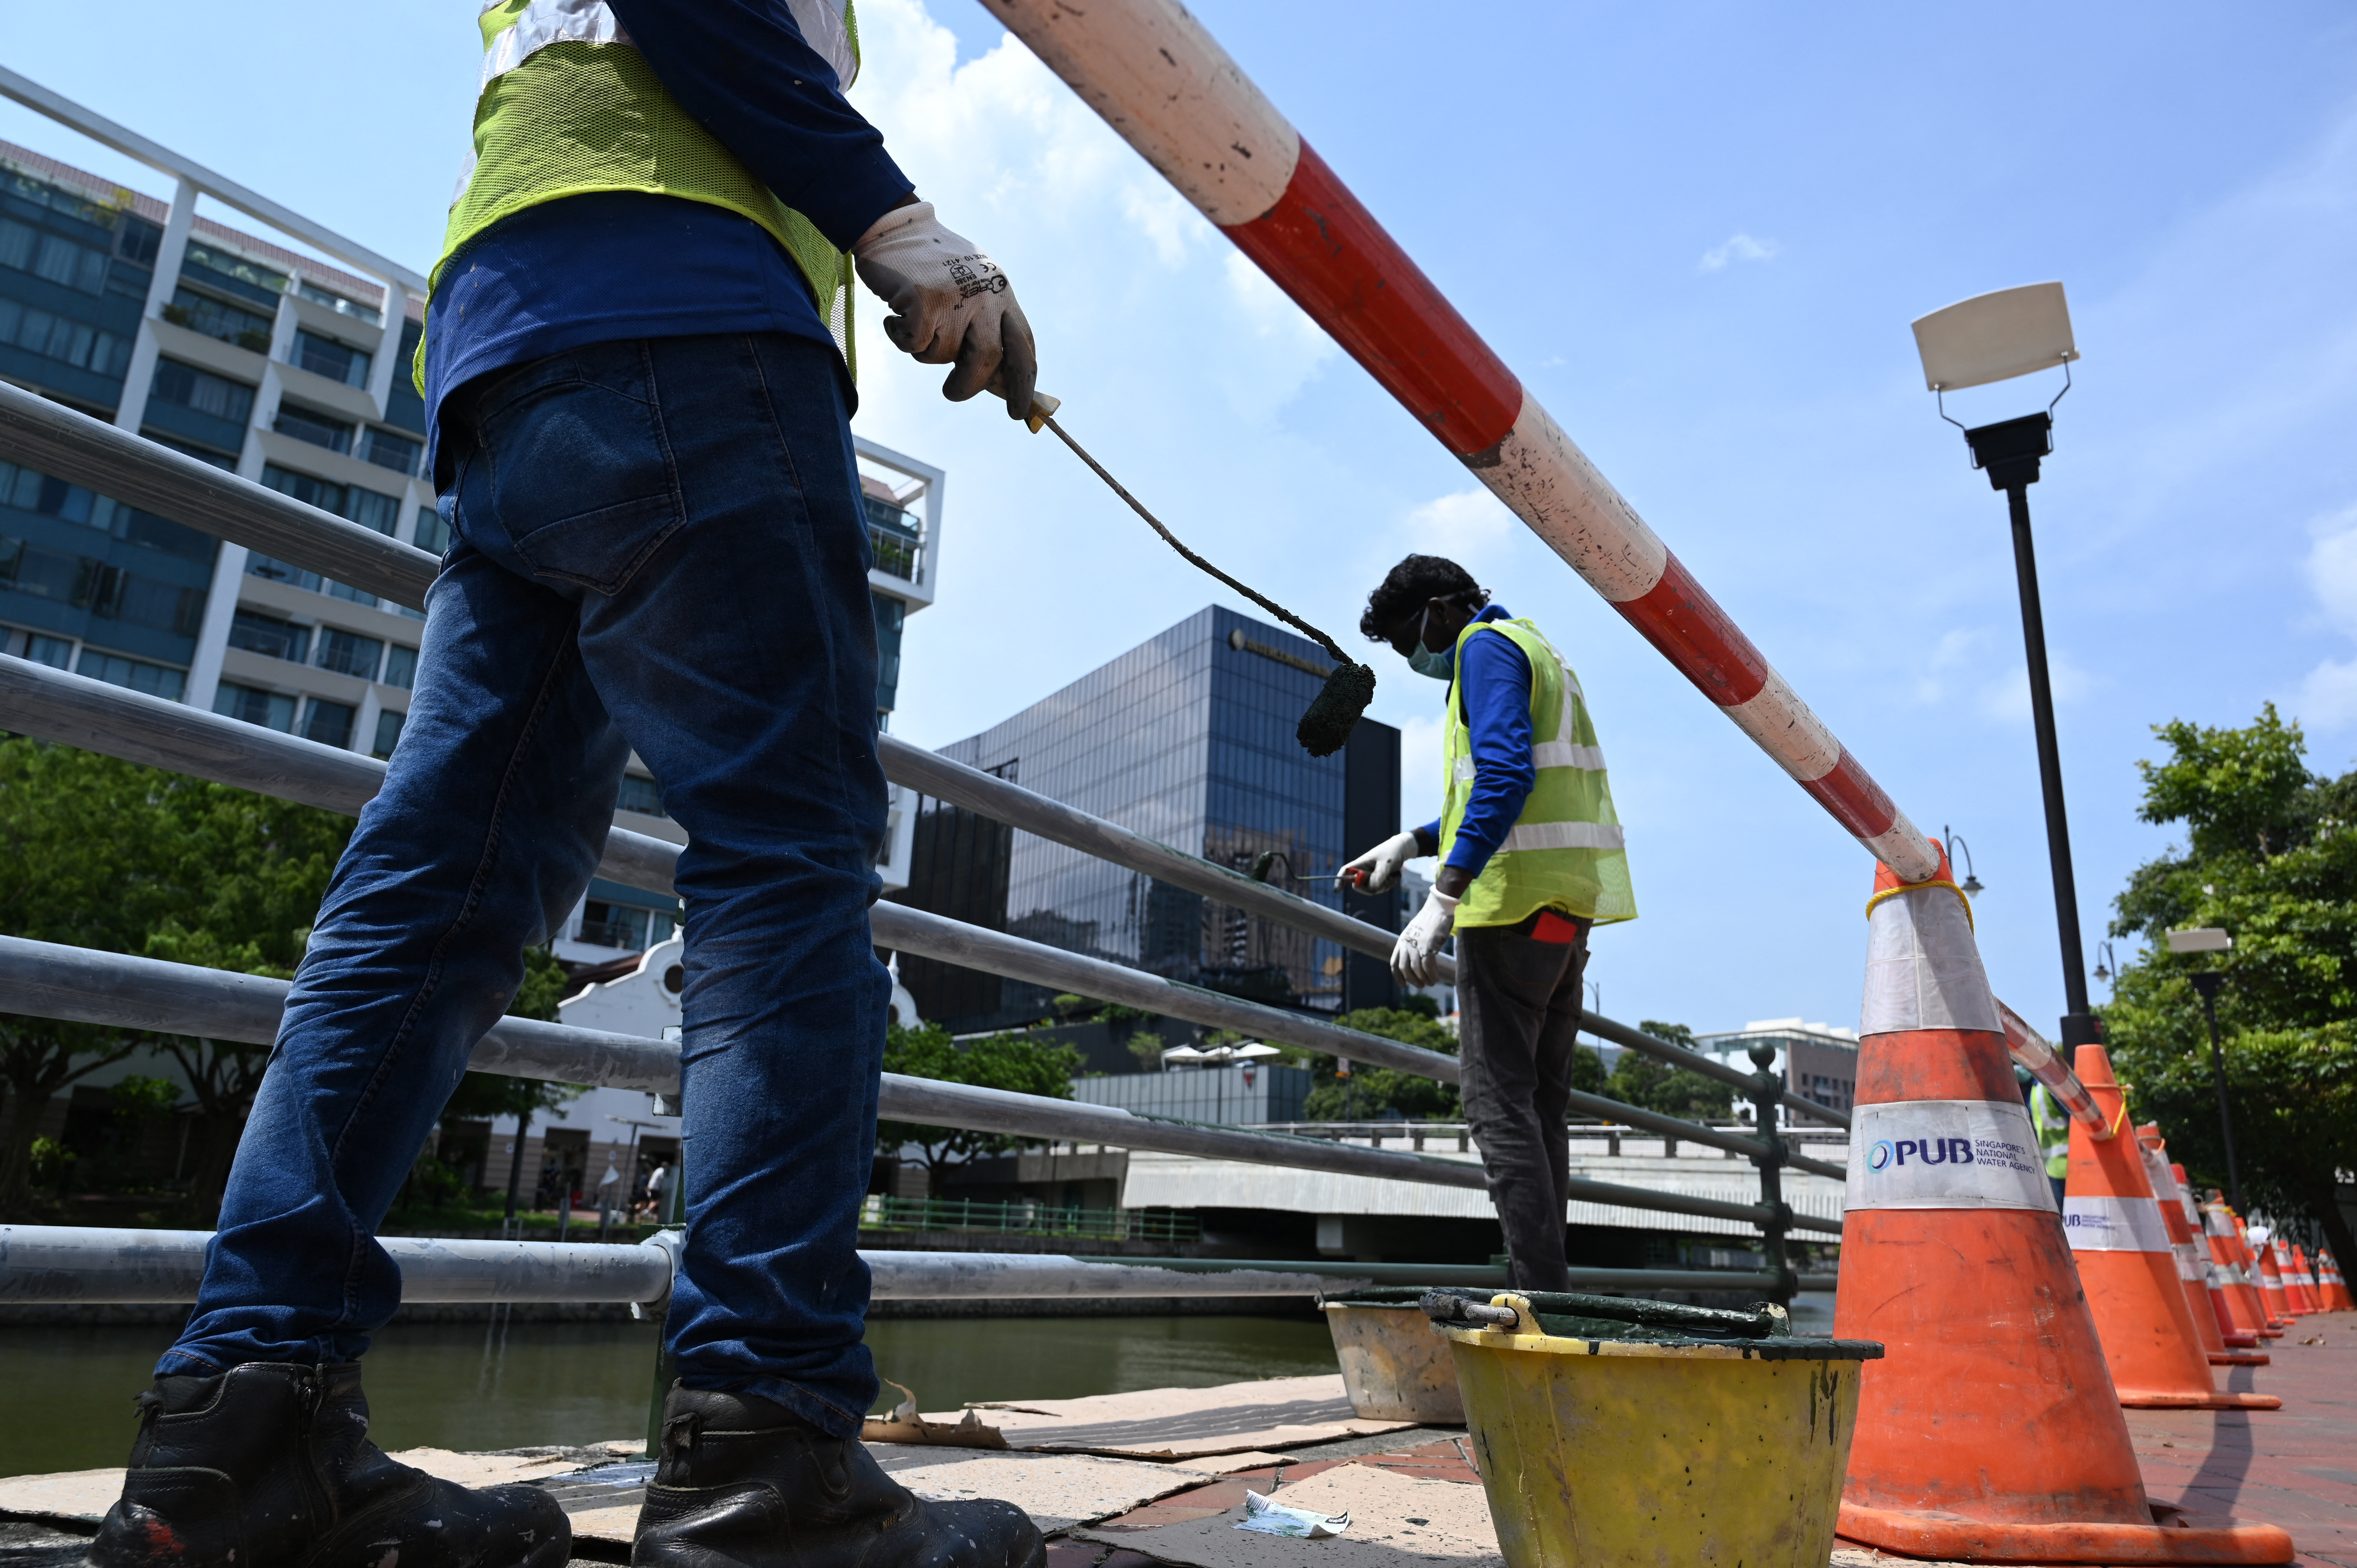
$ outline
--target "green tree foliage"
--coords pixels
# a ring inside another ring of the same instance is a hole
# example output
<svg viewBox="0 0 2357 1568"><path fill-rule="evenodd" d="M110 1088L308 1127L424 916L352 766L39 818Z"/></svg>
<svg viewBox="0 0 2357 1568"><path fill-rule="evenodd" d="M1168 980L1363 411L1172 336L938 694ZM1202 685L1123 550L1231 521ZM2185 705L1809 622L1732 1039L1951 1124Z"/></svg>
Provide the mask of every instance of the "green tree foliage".
<svg viewBox="0 0 2357 1568"><path fill-rule="evenodd" d="M1019 1035L999 1034L958 1043L940 1026L928 1024L913 1029L897 1025L888 1027L883 1069L887 1071L941 1081L996 1089L1049 1098L1071 1100L1071 1081L1082 1063L1079 1052L1070 1046L1046 1043ZM1009 1135L883 1121L877 1130L879 1152L896 1155L906 1145L915 1145L931 1184L937 1184L945 1165L1013 1150L1030 1141Z"/></svg>
<svg viewBox="0 0 2357 1568"><path fill-rule="evenodd" d="M1461 1099L1456 1086L1416 1075L1360 1062L1353 1063L1350 1078L1339 1077L1334 1058L1289 1051L1286 1059L1312 1068L1313 1083L1303 1115L1310 1121L1373 1121L1395 1115L1416 1121L1455 1120L1462 1117ZM1458 1038L1429 1015L1400 1008L1372 1008L1345 1013L1336 1020L1339 1026L1450 1056L1458 1054Z"/></svg>
<svg viewBox="0 0 2357 1568"><path fill-rule="evenodd" d="M2244 729L2217 729L2179 722L2157 727L2167 758L2139 765L2147 790L2139 816L2151 823L2185 823L2187 844L2136 869L2115 902L2115 937L2146 937L2151 949L2124 963L2103 1016L2111 1055L2137 1119L2157 1121L2196 1182L2222 1188L2226 1176L2203 1010L2187 975L2212 966L2227 975L2218 1004L2238 1163L2248 1203L2311 1233L2320 1230L2341 1259L2357 1255L2334 1193L2338 1173L2357 1167L2357 771L2330 779L2307 771L2304 736L2268 706ZM2167 931L2200 926L2228 929L2235 946L2227 953L2170 956L2162 939Z"/></svg>
<svg viewBox="0 0 2357 1568"><path fill-rule="evenodd" d="M1727 1120L1732 1116L1735 1092L1733 1087L1635 1050L1623 1049L1614 1065L1604 1094L1635 1107L1696 1121ZM1648 1019L1641 1022L1641 1032L1674 1045L1695 1049L1695 1036L1688 1026Z"/></svg>

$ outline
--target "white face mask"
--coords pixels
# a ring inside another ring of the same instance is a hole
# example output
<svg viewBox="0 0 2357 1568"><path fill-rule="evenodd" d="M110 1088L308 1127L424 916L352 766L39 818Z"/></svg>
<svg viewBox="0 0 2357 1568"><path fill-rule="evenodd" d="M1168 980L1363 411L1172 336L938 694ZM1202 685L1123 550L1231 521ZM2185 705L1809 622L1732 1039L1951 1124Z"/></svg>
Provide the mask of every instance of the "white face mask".
<svg viewBox="0 0 2357 1568"><path fill-rule="evenodd" d="M1446 650L1435 651L1426 647L1424 638L1430 612L1428 605L1420 619L1414 650L1407 656L1410 666L1416 673L1445 682L1453 679L1454 645Z"/></svg>

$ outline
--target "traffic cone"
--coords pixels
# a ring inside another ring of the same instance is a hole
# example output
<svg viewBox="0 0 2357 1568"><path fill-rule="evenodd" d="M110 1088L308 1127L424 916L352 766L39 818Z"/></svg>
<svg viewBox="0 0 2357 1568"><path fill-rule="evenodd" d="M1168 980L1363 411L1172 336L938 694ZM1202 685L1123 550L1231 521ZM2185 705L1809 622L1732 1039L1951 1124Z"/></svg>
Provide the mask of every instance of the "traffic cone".
<svg viewBox="0 0 2357 1568"><path fill-rule="evenodd" d="M2261 1345L2260 1334L2266 1320L2265 1311L2234 1253L2231 1219L2221 1202L2213 1200L2200 1208L2209 1254L2207 1283L2212 1305L2218 1315L2223 1340L2231 1348L2247 1348ZM2187 1180L2182 1165L2174 1165L2171 1169L2182 1189Z"/></svg>
<svg viewBox="0 0 2357 1568"><path fill-rule="evenodd" d="M2264 1289L2263 1264L2258 1252L2249 1241L2244 1222L2229 1208L2227 1212L2233 1225L2234 1244L2257 1308L2261 1335L2265 1337L2281 1337L2289 1319L2278 1317Z"/></svg>
<svg viewBox="0 0 2357 1568"><path fill-rule="evenodd" d="M2299 1308L2305 1313L2312 1313L2321 1310L2316 1282L2303 1249L2295 1244L2289 1248L2289 1254L2294 1272L2293 1284L2296 1301L2305 1304Z"/></svg>
<svg viewBox="0 0 2357 1568"><path fill-rule="evenodd" d="M2282 1402L2275 1396L2217 1391L2179 1284L2168 1233L2146 1176L2139 1141L2133 1137L2097 1138L2084 1123L2072 1121L2062 1220L2121 1404L2134 1408L2278 1409ZM2076 1074L2113 1127L2126 1130L2125 1101L2102 1045L2085 1044L2076 1048Z"/></svg>
<svg viewBox="0 0 2357 1568"><path fill-rule="evenodd" d="M2137 1129L2146 1173L2172 1246L2179 1283L2199 1346L2211 1365L2266 1365L2271 1359L2263 1352L2230 1350L2226 1346L2207 1289L2207 1253L2186 1219L2191 1206L2179 1190L2165 1156L2165 1145L2157 1125L2147 1124Z"/></svg>
<svg viewBox="0 0 2357 1568"><path fill-rule="evenodd" d="M2319 1248L2317 1262L2320 1282L2329 1311L2343 1311L2357 1310L2357 1300L2352 1300L2352 1293L2334 1256L2329 1249Z"/></svg>
<svg viewBox="0 0 2357 1568"><path fill-rule="evenodd" d="M2293 1542L2281 1529L2217 1520L2156 1521L2061 1228L2033 1129L2012 1077L1998 1014L1970 929L1968 910L1942 855L1934 878L1907 886L1884 865L1868 905L1869 943L1835 1328L1837 1337L1884 1341L1887 1358L1866 1363L1837 1533L1884 1551L1951 1562L2124 1564L2289 1563Z"/></svg>
<svg viewBox="0 0 2357 1568"><path fill-rule="evenodd" d="M2248 1239L2247 1225L2238 1219L2238 1224L2243 1230L2245 1251L2251 1253L2255 1261L2257 1283L2272 1321L2278 1332L2289 1326L2296 1315L2282 1283L2279 1271L2274 1260L2272 1244L2266 1243L2252 1244Z"/></svg>

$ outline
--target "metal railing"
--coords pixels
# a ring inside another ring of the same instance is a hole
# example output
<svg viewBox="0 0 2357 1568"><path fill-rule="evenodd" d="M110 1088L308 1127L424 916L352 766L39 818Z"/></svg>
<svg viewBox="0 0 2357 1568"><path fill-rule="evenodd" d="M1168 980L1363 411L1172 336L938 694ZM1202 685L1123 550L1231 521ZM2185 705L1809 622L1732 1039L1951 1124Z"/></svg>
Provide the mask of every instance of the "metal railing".
<svg viewBox="0 0 2357 1568"><path fill-rule="evenodd" d="M421 606L436 564L432 556L280 494L0 383L0 453L404 604ZM0 723L23 733L353 815L382 784L382 762L14 660L0 658ZM1453 1083L1456 1058L895 905L877 905L870 918L878 945ZM887 1075L883 1114L900 1120L1471 1187L1485 1185L1472 1163L1205 1125ZM896 782L1363 952L1387 954L1392 934L989 776L884 736L886 771ZM91 1021L269 1042L284 987L268 995L249 977L7 941L0 1008ZM1725 1219L1760 1227L1783 1293L1792 1288L1781 1239L1791 1227L1838 1232L1838 1224L1793 1215L1778 1195L1776 1172L1794 1161L1773 1127L1778 1104L1845 1125L1847 1118L1790 1094L1777 1077L1740 1070L1594 1015L1590 1032L1748 1091L1760 1109L1758 1133L1731 1133L1587 1095L1580 1108L1748 1156L1760 1167L1763 1203L1745 1206L1577 1178L1573 1197L1589 1201ZM651 1089L678 1082L675 1047L507 1019L487 1037L473 1065L513 1075ZM677 845L615 828L598 870L628 885L671 892ZM207 1026L206 1015L237 1015L234 1030ZM1800 1167L1838 1176L1834 1167L1803 1160Z"/></svg>
<svg viewBox="0 0 2357 1568"><path fill-rule="evenodd" d="M1201 1225L1198 1216L1174 1211L1084 1208L1017 1200L1000 1202L870 1195L864 1202L860 1221L861 1230L924 1231L967 1230L1003 1234L1049 1235L1124 1241L1151 1240L1189 1245L1200 1240Z"/></svg>

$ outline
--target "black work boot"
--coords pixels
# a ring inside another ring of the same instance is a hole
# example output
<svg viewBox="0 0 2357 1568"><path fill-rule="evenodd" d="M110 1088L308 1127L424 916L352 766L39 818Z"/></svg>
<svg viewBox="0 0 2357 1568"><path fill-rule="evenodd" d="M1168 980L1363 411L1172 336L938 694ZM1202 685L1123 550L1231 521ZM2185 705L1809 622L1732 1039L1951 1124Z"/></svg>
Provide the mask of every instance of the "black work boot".
<svg viewBox="0 0 2357 1568"><path fill-rule="evenodd" d="M659 1464L638 1524L630 1561L638 1568L1045 1568L1045 1546L1039 1530L1018 1508L993 1499L938 1503L920 1499L886 1475L859 1440L833 1437L771 1401L747 1394L691 1391L674 1383L666 1399Z"/></svg>
<svg viewBox="0 0 2357 1568"><path fill-rule="evenodd" d="M395 1463L367 1440L368 1411L358 1366L249 1363L215 1377L167 1376L137 1399L142 1422L121 1498L108 1513L88 1555L91 1568L562 1568L569 1557L570 1528L555 1499L534 1487L509 1486L473 1490Z"/></svg>

